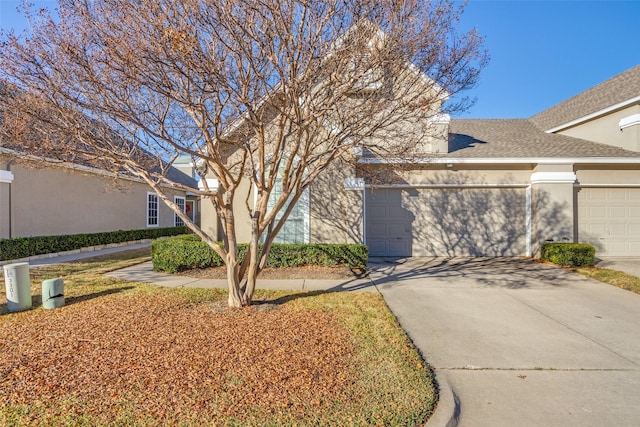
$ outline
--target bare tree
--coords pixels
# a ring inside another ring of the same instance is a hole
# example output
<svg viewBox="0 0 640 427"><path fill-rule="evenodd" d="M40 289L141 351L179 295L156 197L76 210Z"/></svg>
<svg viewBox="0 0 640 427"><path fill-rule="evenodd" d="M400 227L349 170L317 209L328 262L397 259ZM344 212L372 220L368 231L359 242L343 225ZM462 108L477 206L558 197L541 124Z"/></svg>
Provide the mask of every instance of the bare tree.
<svg viewBox="0 0 640 427"><path fill-rule="evenodd" d="M383 156L403 157L420 150L433 132L433 116L463 109L469 104L463 98L454 103L448 98L474 85L488 57L475 31L459 35L455 29L462 9L447 0L429 2L413 0L60 0L55 20L45 11L27 12L34 29L29 35L3 34L0 49L0 76L12 90L1 99L6 118L2 124L1 135L13 144L38 143L49 159L93 158L144 180L183 221L221 256L227 266L230 306L250 305L256 281L278 232L309 185L337 159L349 159L355 150ZM222 246L189 219L165 193L165 184L183 188L166 176L167 167L179 155L191 155L205 187L197 193L215 206L225 240ZM243 200L252 220L248 254L240 261L238 254L236 199ZM217 178L219 187L209 188L204 177ZM249 194L239 186L249 181Z"/></svg>

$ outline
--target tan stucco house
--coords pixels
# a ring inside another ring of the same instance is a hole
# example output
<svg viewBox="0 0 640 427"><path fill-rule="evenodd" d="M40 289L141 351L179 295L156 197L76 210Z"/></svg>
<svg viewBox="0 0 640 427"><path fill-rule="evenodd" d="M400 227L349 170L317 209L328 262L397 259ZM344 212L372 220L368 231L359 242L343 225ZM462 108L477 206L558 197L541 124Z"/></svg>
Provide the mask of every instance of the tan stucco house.
<svg viewBox="0 0 640 427"><path fill-rule="evenodd" d="M38 165L29 160L31 156L11 149L0 145L0 238L6 238L103 232L184 225L179 217L172 212L144 182L121 174L117 178L112 172L85 164ZM197 215L197 197L180 190L170 189L169 193L176 203L182 206L193 215ZM173 167L169 173L173 180L197 189L197 182L192 176Z"/></svg>
<svg viewBox="0 0 640 427"><path fill-rule="evenodd" d="M599 256L640 256L640 65L528 119L451 120L444 114L436 124L445 128L440 140L432 140L421 156L405 159L380 158L361 153L349 161L342 161L313 184L289 220L291 224L278 239L282 242L366 243L372 256L535 256L544 241L593 243ZM202 227L221 239L216 216L209 203L202 203ZM239 229L238 240L249 240L248 215L246 229Z"/></svg>

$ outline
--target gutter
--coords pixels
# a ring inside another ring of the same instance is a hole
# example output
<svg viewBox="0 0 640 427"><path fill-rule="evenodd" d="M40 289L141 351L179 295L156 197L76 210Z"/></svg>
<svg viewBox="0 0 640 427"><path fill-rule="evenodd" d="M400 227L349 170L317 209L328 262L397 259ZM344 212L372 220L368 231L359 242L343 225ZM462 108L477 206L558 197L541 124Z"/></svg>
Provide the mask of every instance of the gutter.
<svg viewBox="0 0 640 427"><path fill-rule="evenodd" d="M424 158L412 159L392 158L388 159L372 158L362 158L358 159L357 163L362 164L577 164L640 164L640 156L638 157L577 157L573 158L569 157L563 158L538 158L534 157L528 158L523 157L507 158Z"/></svg>

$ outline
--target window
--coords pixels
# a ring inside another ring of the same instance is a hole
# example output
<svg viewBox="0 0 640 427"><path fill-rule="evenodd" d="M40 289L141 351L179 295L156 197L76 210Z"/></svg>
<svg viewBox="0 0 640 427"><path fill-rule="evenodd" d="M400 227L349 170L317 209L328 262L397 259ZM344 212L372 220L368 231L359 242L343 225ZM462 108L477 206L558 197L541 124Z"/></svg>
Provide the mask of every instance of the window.
<svg viewBox="0 0 640 427"><path fill-rule="evenodd" d="M175 204L180 208L181 212L185 213L185 198L180 196L175 196L174 199ZM185 225L184 221L175 213L174 214L174 226L178 227L183 226Z"/></svg>
<svg viewBox="0 0 640 427"><path fill-rule="evenodd" d="M159 227L159 202L157 194L153 193L147 193L147 227Z"/></svg>
<svg viewBox="0 0 640 427"><path fill-rule="evenodd" d="M278 234L274 239L274 243L309 243L309 191L307 188L298 201ZM274 188L269 198L267 209L269 212L271 210L282 193L282 182L281 178L277 178ZM276 221L280 221L287 206L285 205L276 216Z"/></svg>

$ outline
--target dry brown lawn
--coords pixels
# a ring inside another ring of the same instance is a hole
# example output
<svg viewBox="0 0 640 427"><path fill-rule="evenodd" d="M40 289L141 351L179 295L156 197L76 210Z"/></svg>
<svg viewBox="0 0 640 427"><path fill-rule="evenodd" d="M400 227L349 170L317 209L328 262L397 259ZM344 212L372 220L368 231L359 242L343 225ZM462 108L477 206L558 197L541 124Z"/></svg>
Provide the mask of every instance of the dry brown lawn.
<svg viewBox="0 0 640 427"><path fill-rule="evenodd" d="M172 289L122 282L99 274L134 261L108 259L33 270L34 309L20 313L6 314L6 305L0 306L0 425L315 425L414 425L422 423L434 408L436 394L431 373L378 294L260 292L257 303L248 309L228 309L225 305L226 293L218 290ZM54 310L38 308L37 282L53 275L64 276L67 306Z"/></svg>

